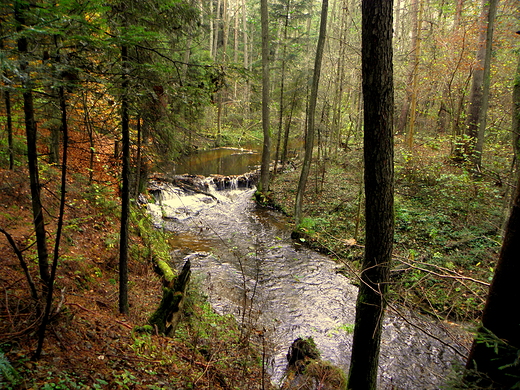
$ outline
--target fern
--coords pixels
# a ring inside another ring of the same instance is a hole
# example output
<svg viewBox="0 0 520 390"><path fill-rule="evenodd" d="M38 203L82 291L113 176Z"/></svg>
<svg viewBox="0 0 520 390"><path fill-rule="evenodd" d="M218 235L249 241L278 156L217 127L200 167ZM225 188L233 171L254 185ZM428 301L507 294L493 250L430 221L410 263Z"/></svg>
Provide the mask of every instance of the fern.
<svg viewBox="0 0 520 390"><path fill-rule="evenodd" d="M5 356L3 352L0 351L0 384L9 384L14 385L18 384L20 377L16 370Z"/></svg>

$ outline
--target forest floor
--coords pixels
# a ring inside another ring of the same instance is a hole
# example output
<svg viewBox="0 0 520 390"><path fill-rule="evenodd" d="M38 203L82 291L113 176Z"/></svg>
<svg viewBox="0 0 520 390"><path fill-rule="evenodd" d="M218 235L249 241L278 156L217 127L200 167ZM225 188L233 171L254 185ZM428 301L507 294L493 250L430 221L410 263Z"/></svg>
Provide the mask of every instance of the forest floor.
<svg viewBox="0 0 520 390"><path fill-rule="evenodd" d="M0 235L0 389L250 389L271 388L268 378L262 374L261 346L251 336L241 332L233 318L216 316L194 286L190 289L184 311L185 317L172 338L138 333L134 329L147 323L149 317L159 304L162 294L161 278L154 273L149 254L134 218L132 226L129 268L129 292L130 314L125 316L118 314L118 267L119 207L116 176L106 170L107 165L117 171L110 157L110 151L99 155L93 181L89 183L87 166L81 153L72 148L66 214L56 281L55 296L51 323L47 329L42 357L36 361L31 360L36 347L39 320L36 315L36 302L31 298L27 282L17 257L4 235ZM24 168L0 171L0 226L10 234L21 251L35 281L39 285L32 220L28 174ZM59 178L58 168L42 163L40 172L49 248L54 248ZM134 216L147 213L134 210Z"/></svg>
<svg viewBox="0 0 520 390"><path fill-rule="evenodd" d="M93 180L89 180L88 155L80 155L80 147L72 148L65 224L60 253L52 320L47 332L42 359L31 361L36 346L38 317L20 263L4 236L0 236L0 374L0 389L268 389L272 387L262 372L261 341L241 331L232 318L216 316L194 286L190 290L183 320L173 338L137 333L134 329L145 324L160 302L162 291L161 280L153 270L149 245L144 241L142 222L145 211L134 209L132 218L129 273L130 315L118 315L118 264L119 210L117 173L119 168L111 157L111 151L99 148ZM396 146L395 240L392 294L396 301L444 320L473 321L480 315L500 246L500 237L508 196L507 172L492 168L476 181L466 169L449 160L449 151L440 149L441 141L427 140L416 146L412 156L398 139ZM295 229L301 234L297 240L329 254L345 264L345 274L351 278L361 265L364 238L361 148L353 146L348 150L341 150L318 163L309 179L304 205L305 220ZM19 167L12 171L0 170L0 226L12 236L28 264L34 279L38 281L27 170ZM49 248L53 248L59 183L58 168L41 163L42 194L46 215ZM298 166L292 165L273 179L270 197L287 215L292 213L299 172ZM509 166L497 157L487 165Z"/></svg>
<svg viewBox="0 0 520 390"><path fill-rule="evenodd" d="M449 140L441 136L418 138L412 154L398 135L395 144L395 228L392 273L391 299L414 309L443 320L473 322L480 318L500 248L502 227L509 210L511 182L507 150L497 150L492 158L484 161L486 168L477 179L467 167L453 161L450 157ZM299 240L316 249L327 253L345 265L344 272L356 284L355 272L359 272L363 256L364 240L364 212L362 146L353 142L348 150L329 151L327 157L311 169L303 204L303 222L294 229ZM288 215L292 215L300 167L289 164L284 171L272 179L270 200Z"/></svg>

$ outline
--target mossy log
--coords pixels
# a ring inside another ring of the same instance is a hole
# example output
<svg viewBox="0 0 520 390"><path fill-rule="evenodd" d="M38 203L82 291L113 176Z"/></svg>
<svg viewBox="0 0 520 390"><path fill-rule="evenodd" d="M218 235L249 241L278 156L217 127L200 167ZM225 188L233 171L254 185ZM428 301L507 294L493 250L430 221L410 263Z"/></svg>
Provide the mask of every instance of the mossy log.
<svg viewBox="0 0 520 390"><path fill-rule="evenodd" d="M339 368L326 361L320 360L320 353L315 344L313 339L310 337L304 339L300 338L296 339L292 344L287 355L288 365L286 375L280 390L345 390L347 381L345 373Z"/></svg>
<svg viewBox="0 0 520 390"><path fill-rule="evenodd" d="M191 265L189 260L187 260L180 274L175 278L173 272L165 261L157 261L157 267L161 270L163 277L163 296L160 304L158 308L152 315L149 320L150 325L154 327L158 333L168 336L172 336L180 319L182 307L184 300L185 294L191 273Z"/></svg>

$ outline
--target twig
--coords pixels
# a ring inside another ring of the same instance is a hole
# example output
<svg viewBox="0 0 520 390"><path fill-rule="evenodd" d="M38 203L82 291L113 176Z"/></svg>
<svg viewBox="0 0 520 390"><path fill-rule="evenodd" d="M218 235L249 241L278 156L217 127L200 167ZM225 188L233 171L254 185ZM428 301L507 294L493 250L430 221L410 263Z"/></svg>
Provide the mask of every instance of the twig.
<svg viewBox="0 0 520 390"><path fill-rule="evenodd" d="M61 306L62 308L65 298L65 293L64 295L65 290L65 286L62 290L61 288L61 297L60 301L55 310L55 315L59 314L60 310L61 312Z"/></svg>
<svg viewBox="0 0 520 390"><path fill-rule="evenodd" d="M459 280L467 280L487 287L491 284L480 280L469 277L464 276L457 273L448 269L431 264L426 263L422 262L418 262L419 264L423 264L454 273L456 275L441 274L415 265L408 262L397 256L393 256L400 262L407 265L412 268L434 275L441 278L446 278Z"/></svg>
<svg viewBox="0 0 520 390"><path fill-rule="evenodd" d="M115 322L121 325L122 325L127 328L131 330L134 329L131 326L123 322L116 320L115 321Z"/></svg>
<svg viewBox="0 0 520 390"><path fill-rule="evenodd" d="M438 337L430 333L429 332L418 325L415 324L408 320L395 306L388 302L387 303L388 307L395 311L406 323L422 332L428 336L436 340L447 347L451 349L457 354L466 360L467 356L461 352L456 348ZM465 346L461 345L465 350L469 353L469 349Z"/></svg>
<svg viewBox="0 0 520 390"><path fill-rule="evenodd" d="M20 250L12 237L7 231L0 227L0 232L4 234L16 255L24 272L31 291L31 295L35 301L38 301L38 294L33 280L31 276L27 265Z"/></svg>

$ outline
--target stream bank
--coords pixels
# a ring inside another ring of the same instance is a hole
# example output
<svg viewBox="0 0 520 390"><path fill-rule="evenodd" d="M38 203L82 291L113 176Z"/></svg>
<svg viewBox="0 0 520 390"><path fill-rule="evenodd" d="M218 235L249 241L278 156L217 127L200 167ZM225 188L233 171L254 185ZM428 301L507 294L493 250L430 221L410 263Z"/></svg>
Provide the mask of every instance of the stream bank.
<svg viewBox="0 0 520 390"><path fill-rule="evenodd" d="M174 232L171 244L175 247L174 258L178 267L189 259L213 307L221 314L233 314L239 321L254 330L264 332L268 343L268 370L274 383L282 382L287 362L286 356L289 346L297 337L312 337L324 359L347 371L349 366L357 289L339 271L340 266L332 259L295 243L290 236L289 224L280 213L257 206L252 200L254 188L216 190L211 178L192 176L192 182L202 189L198 192L165 182L154 183L152 190L157 203L148 205L156 226ZM459 326L429 319L404 309L398 309L399 313L388 311L385 317L380 364L379 388L420 389L436 389L441 387L452 372L453 365L462 364L468 341Z"/></svg>

